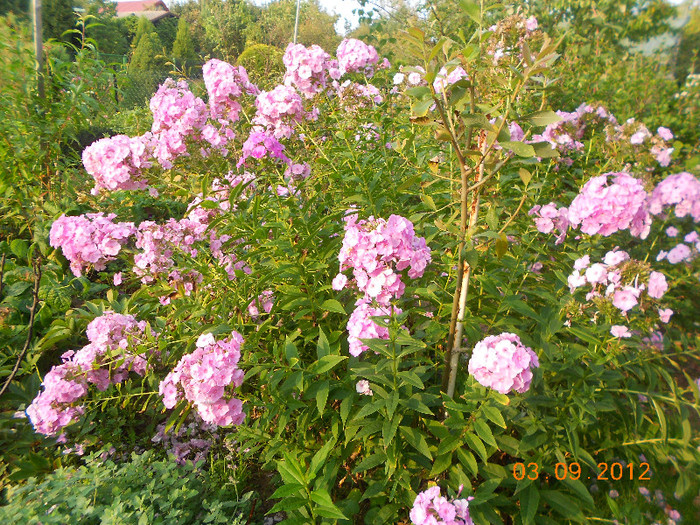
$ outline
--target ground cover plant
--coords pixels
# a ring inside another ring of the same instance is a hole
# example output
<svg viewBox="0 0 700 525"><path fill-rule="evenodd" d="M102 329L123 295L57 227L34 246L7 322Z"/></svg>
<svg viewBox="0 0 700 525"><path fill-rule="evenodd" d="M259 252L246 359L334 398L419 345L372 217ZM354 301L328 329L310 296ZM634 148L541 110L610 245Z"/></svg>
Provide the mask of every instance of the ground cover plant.
<svg viewBox="0 0 700 525"><path fill-rule="evenodd" d="M649 129L642 120L613 114L605 100L576 100L570 108L550 107L547 96L556 77L559 42L542 30L535 15L507 8L486 9L465 1L461 7L471 30L438 37L411 26L402 37L409 64L393 65L370 44L345 38L332 55L318 46L290 45L284 50L284 81L263 91L243 68L214 58L204 63L202 96L183 79L167 79L150 100L151 131L106 135L82 150L82 165L91 187L78 191L80 206L56 210L40 236L3 243L2 298L15 317L25 308L30 314L19 383L8 358L4 382L16 405L11 436L20 436L29 451L8 474L2 517L61 522L71 516L60 495L70 491L77 507L102 520L164 520L175 514L185 522L262 519L262 511L290 523L691 523L699 518L698 484L698 266L700 207L697 148L667 125ZM154 471L154 481L110 504L106 475L128 486L140 467ZM66 314L34 321L44 304ZM188 465L181 484L172 484L177 465ZM57 469L43 480L28 477ZM35 322L42 334L31 343ZM183 496L175 508L172 490ZM193 490L208 496L194 502Z"/></svg>

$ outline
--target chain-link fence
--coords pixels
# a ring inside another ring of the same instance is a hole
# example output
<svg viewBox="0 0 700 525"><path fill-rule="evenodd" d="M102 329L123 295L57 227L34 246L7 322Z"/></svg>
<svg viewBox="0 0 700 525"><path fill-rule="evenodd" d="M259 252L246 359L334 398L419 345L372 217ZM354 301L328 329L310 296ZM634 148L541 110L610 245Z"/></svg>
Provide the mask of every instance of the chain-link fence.
<svg viewBox="0 0 700 525"><path fill-rule="evenodd" d="M186 78L192 85L191 87L196 94L198 84L202 84L202 61L189 61L183 64L169 64L165 68L153 70L130 70L127 55L119 55L100 53L100 58L115 70L114 79L116 101L120 110L126 110L146 106L153 95L161 84L168 78Z"/></svg>

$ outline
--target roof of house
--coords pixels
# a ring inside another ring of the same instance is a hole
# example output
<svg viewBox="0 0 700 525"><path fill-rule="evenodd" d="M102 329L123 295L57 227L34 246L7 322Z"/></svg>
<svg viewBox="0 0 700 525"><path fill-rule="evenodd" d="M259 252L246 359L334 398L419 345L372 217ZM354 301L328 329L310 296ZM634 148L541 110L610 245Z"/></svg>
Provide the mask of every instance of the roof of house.
<svg viewBox="0 0 700 525"><path fill-rule="evenodd" d="M117 2L116 9L117 17L121 18L133 15L137 17L144 16L152 22L159 20L166 17L174 16L169 10L166 4L161 0L140 0L136 1L125 1Z"/></svg>
<svg viewBox="0 0 700 525"><path fill-rule="evenodd" d="M116 9L117 13L132 13L146 11L169 11L167 5L161 0L139 0L135 1L121 1L117 2Z"/></svg>

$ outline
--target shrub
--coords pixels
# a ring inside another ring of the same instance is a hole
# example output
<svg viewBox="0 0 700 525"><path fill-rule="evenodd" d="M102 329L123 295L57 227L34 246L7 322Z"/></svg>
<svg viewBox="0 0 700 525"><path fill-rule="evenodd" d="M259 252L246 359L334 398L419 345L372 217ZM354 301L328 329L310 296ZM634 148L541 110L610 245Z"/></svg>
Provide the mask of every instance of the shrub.
<svg viewBox="0 0 700 525"><path fill-rule="evenodd" d="M285 70L282 58L284 53L276 47L264 44L255 44L246 48L238 58L237 63L239 65L245 67L252 81L259 85L261 89L270 89L280 82Z"/></svg>
<svg viewBox="0 0 700 525"><path fill-rule="evenodd" d="M103 459L97 454L87 457L83 466L59 468L43 479L31 478L22 486L8 489L8 505L0 507L0 518L6 523L30 523L57 524L71 523L92 524L165 524L222 523L238 525L246 522L240 515L244 502L229 501L226 493L217 491L192 465L180 465L170 460L157 460L152 451L141 454L134 453L126 462L116 462L111 459Z"/></svg>

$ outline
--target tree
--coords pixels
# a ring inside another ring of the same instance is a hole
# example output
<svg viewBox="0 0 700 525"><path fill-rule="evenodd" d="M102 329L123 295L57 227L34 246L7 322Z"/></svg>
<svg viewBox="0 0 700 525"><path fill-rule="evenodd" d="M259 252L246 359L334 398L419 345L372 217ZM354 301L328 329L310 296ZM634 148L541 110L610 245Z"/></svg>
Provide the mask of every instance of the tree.
<svg viewBox="0 0 700 525"><path fill-rule="evenodd" d="M164 70L163 49L162 44L157 34L156 35L155 31L143 33L140 38L129 63L129 74L140 71L145 72L156 72Z"/></svg>
<svg viewBox="0 0 700 525"><path fill-rule="evenodd" d="M275 46L284 49L293 38L296 8L296 0L278 0L269 4L260 11L260 15L257 21L246 28L247 44L262 43ZM338 17L322 10L317 0L304 0L301 5L298 38L298 42L308 46L315 44L330 52L334 51L341 39L336 32L334 27Z"/></svg>
<svg viewBox="0 0 700 525"><path fill-rule="evenodd" d="M135 50L138 46L142 37L146 34L157 34L153 23L148 20L144 15L138 18L137 22L134 36L131 42L131 47ZM158 39L158 43L161 44L160 39ZM162 48L162 45L158 46Z"/></svg>
<svg viewBox="0 0 700 525"><path fill-rule="evenodd" d="M76 20L76 16L73 10L73 5L72 0L44 0L42 8L42 30L44 41L53 38L60 40L69 41L71 38L62 38L62 34L66 31L74 28Z"/></svg>
<svg viewBox="0 0 700 525"><path fill-rule="evenodd" d="M185 18L178 19L177 32L172 48L172 56L178 65L185 65L197 58L194 48L194 44L190 35L189 26Z"/></svg>
<svg viewBox="0 0 700 525"><path fill-rule="evenodd" d="M206 38L207 45L215 56L224 60L233 61L242 53L246 45L246 31L249 26L254 23L260 10L246 0L230 0L225 2L221 0L209 0L202 9L201 16Z"/></svg>
<svg viewBox="0 0 700 525"><path fill-rule="evenodd" d="M683 29L680 40L678 50L675 73L676 78L679 82L683 82L688 74L692 74L700 72L700 8L694 7L690 12L690 19Z"/></svg>
<svg viewBox="0 0 700 525"><path fill-rule="evenodd" d="M96 41L98 50L102 53L116 55L126 55L129 51L129 41L128 28L126 24L125 19L116 17L116 4L108 0L90 0L84 4L85 13L96 18L90 22L96 22L96 24L87 30L88 36L92 38Z"/></svg>

